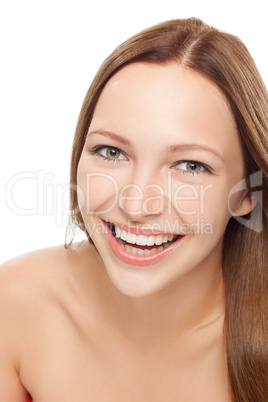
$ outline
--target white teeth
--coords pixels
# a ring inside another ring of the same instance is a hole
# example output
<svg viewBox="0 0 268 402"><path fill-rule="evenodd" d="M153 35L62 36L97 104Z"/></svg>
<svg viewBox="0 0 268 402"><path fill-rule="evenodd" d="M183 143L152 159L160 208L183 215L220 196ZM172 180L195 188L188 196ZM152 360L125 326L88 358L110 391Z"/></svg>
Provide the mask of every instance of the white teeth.
<svg viewBox="0 0 268 402"><path fill-rule="evenodd" d="M151 246L155 244L154 242L155 238L155 236L149 236L147 239L147 244L145 245L150 246Z"/></svg>
<svg viewBox="0 0 268 402"><path fill-rule="evenodd" d="M121 230L118 226L114 225L115 233L116 237L119 238L121 233Z"/></svg>
<svg viewBox="0 0 268 402"><path fill-rule="evenodd" d="M119 236L122 240L126 240L127 234L125 231L121 231L120 235Z"/></svg>
<svg viewBox="0 0 268 402"><path fill-rule="evenodd" d="M163 244L162 248L163 246L163 250L164 249L168 247L169 247L170 243L171 242L166 242L168 243Z"/></svg>
<svg viewBox="0 0 268 402"><path fill-rule="evenodd" d="M126 241L129 243L134 244L138 244L136 241L136 237L137 237L136 235L132 233L129 233L125 232L127 233L126 237Z"/></svg>
<svg viewBox="0 0 268 402"><path fill-rule="evenodd" d="M135 247L131 246L128 244L123 243L123 242L120 238L119 241L118 241L121 247L125 249L126 251L135 255L149 255L157 252L162 250L168 246L166 244L166 247L162 246L157 247L150 250L146 249L142 249Z"/></svg>
<svg viewBox="0 0 268 402"><path fill-rule="evenodd" d="M161 245L163 242L163 236L161 235L157 235L155 239L155 244L157 245Z"/></svg>
<svg viewBox="0 0 268 402"><path fill-rule="evenodd" d="M137 248L130 246L130 248L129 252L136 255L137 253L138 255L138 248Z"/></svg>
<svg viewBox="0 0 268 402"><path fill-rule="evenodd" d="M125 246L125 250L129 252L131 252L131 249L134 248L126 244ZM121 247L123 244L121 241L120 243Z"/></svg>
<svg viewBox="0 0 268 402"><path fill-rule="evenodd" d="M153 246L154 244L159 246L163 244L163 246L168 242L172 241L174 239L175 235L171 234L167 235L155 235L157 236L152 235L148 236L144 235L138 235L128 232L125 230L115 225L114 224L115 230L116 238L119 238L131 244L135 244L143 246Z"/></svg>
<svg viewBox="0 0 268 402"><path fill-rule="evenodd" d="M144 245L147 245L147 240L148 240L147 236L143 235L136 235L136 244L142 245L146 246Z"/></svg>

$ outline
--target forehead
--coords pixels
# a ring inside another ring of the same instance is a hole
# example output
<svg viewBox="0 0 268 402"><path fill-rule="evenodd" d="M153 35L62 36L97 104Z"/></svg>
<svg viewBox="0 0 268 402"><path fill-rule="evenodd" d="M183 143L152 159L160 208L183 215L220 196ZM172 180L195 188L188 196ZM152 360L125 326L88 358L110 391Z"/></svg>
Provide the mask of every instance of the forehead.
<svg viewBox="0 0 268 402"><path fill-rule="evenodd" d="M206 101L203 105L205 111L206 107L214 105L214 108L221 112L225 111L228 115L231 113L229 105L227 100L216 84L202 74L174 62L163 65L153 63L137 62L124 67L112 77L105 86L98 103L100 102L110 101L112 96L114 106L116 107L115 101L124 104L129 101L134 105L135 98L142 95L142 101L147 103L149 107L156 105L156 102L170 110L172 100L178 107L187 106L187 101L191 101L192 109L198 104L200 107L200 101Z"/></svg>
<svg viewBox="0 0 268 402"><path fill-rule="evenodd" d="M120 135L143 141L150 140L152 135L157 138L159 143L170 141L189 142L202 141L208 144L215 140L219 146L226 147L228 141L239 146L236 124L228 103L224 95L214 83L199 73L175 63L164 65L137 62L123 68L108 81L98 101L92 120L91 129L97 129L101 128L119 133Z"/></svg>

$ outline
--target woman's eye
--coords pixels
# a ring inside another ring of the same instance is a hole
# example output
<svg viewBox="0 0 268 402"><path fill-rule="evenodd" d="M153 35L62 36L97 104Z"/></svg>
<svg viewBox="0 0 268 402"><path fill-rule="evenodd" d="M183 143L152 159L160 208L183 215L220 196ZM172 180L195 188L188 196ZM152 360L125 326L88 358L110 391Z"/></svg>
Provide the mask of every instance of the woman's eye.
<svg viewBox="0 0 268 402"><path fill-rule="evenodd" d="M124 159L124 155L123 154L119 149L111 147L103 147L98 150L99 154L104 157L111 160L120 160Z"/></svg>
<svg viewBox="0 0 268 402"><path fill-rule="evenodd" d="M209 171L209 169L202 164L198 162L192 161L183 161L176 164L175 167L176 168L186 173L195 174Z"/></svg>

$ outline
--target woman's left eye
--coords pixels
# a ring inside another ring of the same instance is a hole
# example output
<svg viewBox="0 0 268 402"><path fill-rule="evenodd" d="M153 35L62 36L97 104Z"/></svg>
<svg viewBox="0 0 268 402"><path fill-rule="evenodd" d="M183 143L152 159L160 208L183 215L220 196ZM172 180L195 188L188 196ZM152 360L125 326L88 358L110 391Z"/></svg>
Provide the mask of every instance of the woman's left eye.
<svg viewBox="0 0 268 402"><path fill-rule="evenodd" d="M209 172L209 170L206 166L201 163L194 161L181 161L174 165L174 169L175 168L182 171L183 172L188 173L193 175L195 174Z"/></svg>

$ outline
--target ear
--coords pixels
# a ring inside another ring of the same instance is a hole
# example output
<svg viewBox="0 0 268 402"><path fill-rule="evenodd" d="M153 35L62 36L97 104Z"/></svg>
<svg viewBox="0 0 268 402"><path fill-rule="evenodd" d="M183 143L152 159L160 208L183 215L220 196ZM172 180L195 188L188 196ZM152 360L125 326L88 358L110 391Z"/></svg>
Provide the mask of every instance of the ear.
<svg viewBox="0 0 268 402"><path fill-rule="evenodd" d="M246 215L252 211L256 205L258 201L257 196L256 198L253 194L249 194L247 191L241 198L238 204L233 212L235 213L232 215L241 216Z"/></svg>

